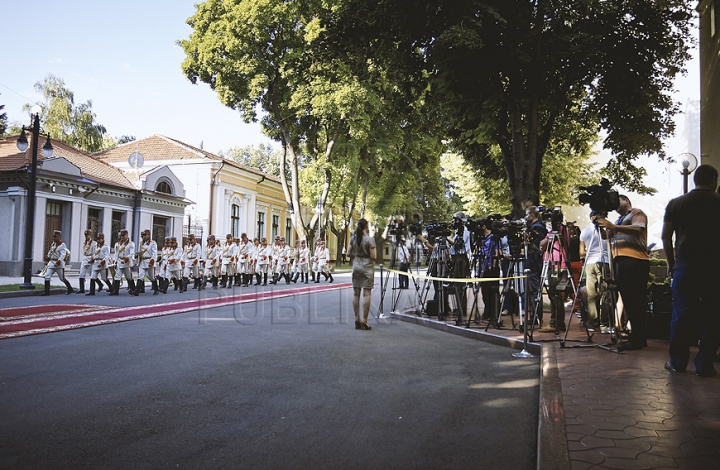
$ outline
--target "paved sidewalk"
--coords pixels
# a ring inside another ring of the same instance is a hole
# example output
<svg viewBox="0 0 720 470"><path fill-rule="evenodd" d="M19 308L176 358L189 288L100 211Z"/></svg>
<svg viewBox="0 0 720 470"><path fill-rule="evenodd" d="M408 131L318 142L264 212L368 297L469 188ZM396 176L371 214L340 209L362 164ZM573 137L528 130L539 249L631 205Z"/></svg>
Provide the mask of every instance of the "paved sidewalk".
<svg viewBox="0 0 720 470"><path fill-rule="evenodd" d="M595 333L591 343L574 315L564 348L552 333L534 333L534 342L527 347L530 352L542 350L541 414L540 419L540 447L538 451L538 468L605 469L720 469L720 378L697 378L691 362L687 373L670 372L664 369L668 354L669 341L650 339L648 348L619 354L596 346L610 340L609 335ZM485 332L485 325L456 326L454 321L439 322L436 317L419 317L411 312L395 314L406 321L417 322L465 336L472 335L483 340L521 348L523 337L517 330L492 328ZM552 389L562 390L557 400L552 397ZM554 441L560 448L565 441L568 449L552 449ZM552 408L555 403L561 408L556 414ZM555 426L557 420L562 420L565 426ZM690 350L692 358L697 350ZM555 376L547 372L557 370Z"/></svg>

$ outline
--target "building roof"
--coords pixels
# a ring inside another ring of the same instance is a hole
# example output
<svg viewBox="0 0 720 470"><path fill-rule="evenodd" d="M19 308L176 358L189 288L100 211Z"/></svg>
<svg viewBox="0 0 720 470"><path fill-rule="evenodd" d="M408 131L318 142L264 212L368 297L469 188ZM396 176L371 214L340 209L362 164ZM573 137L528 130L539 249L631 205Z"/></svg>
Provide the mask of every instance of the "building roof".
<svg viewBox="0 0 720 470"><path fill-rule="evenodd" d="M92 157L76 149L57 140L51 140L53 148L53 158L63 158L79 168L84 177L97 183L111 185L129 189L136 189L126 177L122 171L115 167ZM12 171L20 169L31 164L32 154L32 135L26 135L29 145L26 151L22 152L17 149L16 142L19 136L12 136L0 140L0 171ZM38 145L38 153L37 159L40 164L45 158L41 152L42 145ZM44 143L42 137L40 142Z"/></svg>
<svg viewBox="0 0 720 470"><path fill-rule="evenodd" d="M205 159L224 163L235 167L264 177L268 180L280 183L279 178L251 167L192 146L175 139L160 135L154 135L149 137L119 145L111 149L95 153L92 157L112 164L125 163L131 153L137 151L142 154L146 162L151 161L181 160L194 159L200 160Z"/></svg>

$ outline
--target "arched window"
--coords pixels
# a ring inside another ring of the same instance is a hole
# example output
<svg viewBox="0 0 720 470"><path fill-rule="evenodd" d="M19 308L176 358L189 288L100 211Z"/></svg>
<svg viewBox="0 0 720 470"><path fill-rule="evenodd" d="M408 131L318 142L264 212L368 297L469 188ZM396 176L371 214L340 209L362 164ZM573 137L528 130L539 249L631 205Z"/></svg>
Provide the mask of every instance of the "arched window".
<svg viewBox="0 0 720 470"><path fill-rule="evenodd" d="M158 192L168 194L173 194L172 188L168 181L163 180L158 182L155 190Z"/></svg>

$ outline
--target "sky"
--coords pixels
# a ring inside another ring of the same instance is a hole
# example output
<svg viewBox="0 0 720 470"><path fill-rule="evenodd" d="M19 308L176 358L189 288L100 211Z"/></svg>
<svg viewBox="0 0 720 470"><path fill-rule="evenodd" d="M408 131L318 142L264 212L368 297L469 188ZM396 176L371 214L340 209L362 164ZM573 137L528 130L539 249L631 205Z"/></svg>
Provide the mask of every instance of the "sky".
<svg viewBox="0 0 720 470"><path fill-rule="evenodd" d="M36 0L27 5L32 8L5 8L0 23L0 30L3 41L3 52L0 56L0 100L11 123L29 124L29 118L22 110L22 105L40 99L33 86L50 74L63 79L68 89L74 92L76 104L91 100L97 122L105 126L110 136L132 135L139 139L156 134L168 136L198 147L202 142L205 150L215 153L232 147L273 143L261 133L260 124L245 124L237 112L222 105L208 85L201 83L193 86L180 69L185 54L176 41L189 38L192 31L185 21L195 13L195 0L128 0L121 2L103 2L80 0L66 2ZM17 21L10 19L11 14L17 14Z"/></svg>
<svg viewBox="0 0 720 470"><path fill-rule="evenodd" d="M237 146L265 144L278 145L263 135L259 124L245 124L237 112L223 106L207 84L192 85L180 69L185 54L175 41L189 38L192 29L185 23L195 12L195 0L127 0L123 2L103 2L79 0L68 2L37 0L32 2L32 9L6 8L0 23L0 31L4 44L0 60L0 99L11 123L29 124L29 117L22 112L22 105L40 99L32 86L51 74L63 79L70 90L74 92L76 104L92 100L97 122L105 126L110 136L132 135L139 139L156 134L164 135L217 154ZM638 162L649 171L645 183L659 190L655 197L633 197L634 206L646 208L653 232L659 234L663 210L668 200L682 192L682 178L675 168L654 158L645 158ZM664 145L668 155L674 157L686 152L699 153L699 128L688 120L688 113L676 116L677 134ZM674 97L685 111L689 102L699 99L699 66L697 51L693 50L693 60L689 63L687 76L678 78ZM610 157L605 151L595 158L601 165ZM583 220L586 209L570 216ZM18 21L13 21L8 13L17 14Z"/></svg>

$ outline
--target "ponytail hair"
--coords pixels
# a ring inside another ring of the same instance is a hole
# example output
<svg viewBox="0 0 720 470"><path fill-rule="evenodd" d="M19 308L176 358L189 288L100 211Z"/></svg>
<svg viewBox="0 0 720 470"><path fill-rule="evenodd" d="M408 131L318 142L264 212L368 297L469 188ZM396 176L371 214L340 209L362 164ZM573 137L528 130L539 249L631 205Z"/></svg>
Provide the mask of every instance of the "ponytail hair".
<svg viewBox="0 0 720 470"><path fill-rule="evenodd" d="M363 218L359 219L355 233L355 241L359 249L362 247L362 241L364 233L368 226L367 220Z"/></svg>

